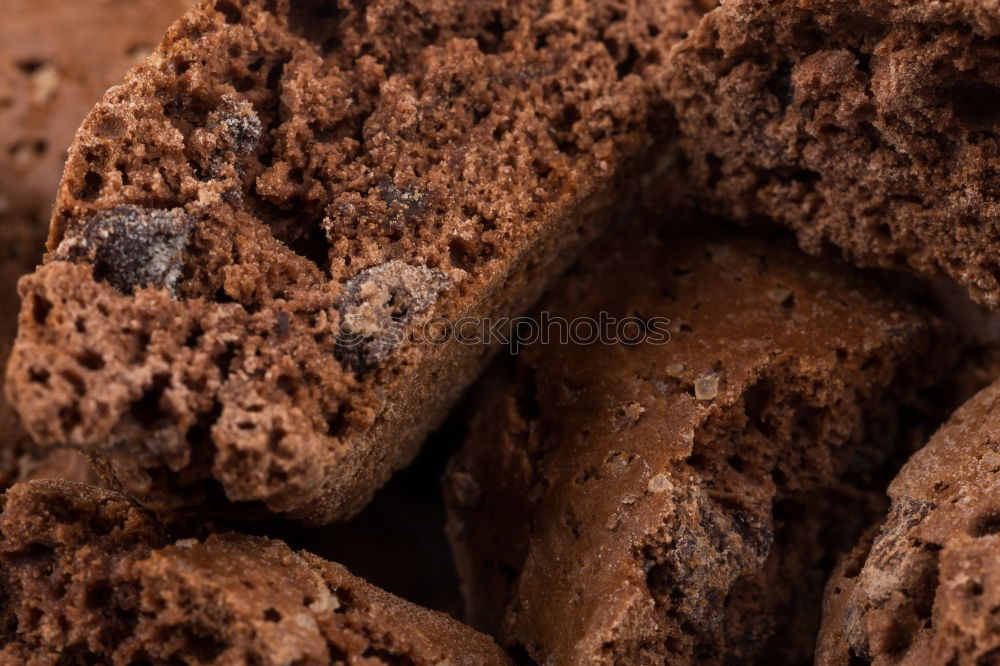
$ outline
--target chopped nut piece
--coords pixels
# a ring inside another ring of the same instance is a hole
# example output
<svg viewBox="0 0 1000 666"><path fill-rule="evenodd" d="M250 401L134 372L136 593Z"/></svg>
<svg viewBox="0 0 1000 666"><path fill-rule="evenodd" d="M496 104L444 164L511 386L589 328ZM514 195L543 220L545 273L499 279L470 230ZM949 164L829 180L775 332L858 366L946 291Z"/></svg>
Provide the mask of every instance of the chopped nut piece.
<svg viewBox="0 0 1000 666"><path fill-rule="evenodd" d="M715 373L710 373L697 379L694 384L695 394L696 399L704 401L707 400L712 400L716 398L718 394L719 382L719 376Z"/></svg>
<svg viewBox="0 0 1000 666"><path fill-rule="evenodd" d="M673 485L668 476L668 475L662 473L658 473L650 479L647 486L649 491L653 493L660 493L668 491L672 489Z"/></svg>
<svg viewBox="0 0 1000 666"><path fill-rule="evenodd" d="M623 410L626 416L634 422L638 421L639 419L646 410L643 406L636 402L632 402L625 406Z"/></svg>
<svg viewBox="0 0 1000 666"><path fill-rule="evenodd" d="M777 288L767 291L767 297L774 302L783 305L789 305L793 299L793 292L785 288Z"/></svg>

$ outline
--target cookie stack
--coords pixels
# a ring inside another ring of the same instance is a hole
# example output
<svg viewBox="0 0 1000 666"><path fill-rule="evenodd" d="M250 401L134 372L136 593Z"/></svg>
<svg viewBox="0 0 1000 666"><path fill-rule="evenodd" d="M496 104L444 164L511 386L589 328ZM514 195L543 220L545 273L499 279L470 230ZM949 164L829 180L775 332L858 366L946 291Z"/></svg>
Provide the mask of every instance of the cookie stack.
<svg viewBox="0 0 1000 666"><path fill-rule="evenodd" d="M803 664L987 664L1000 657L997 469L993 408L1000 365L997 151L1000 147L1000 10L983 0L903 3L881 0L441 0L208 0L16 3L0 31L0 233L9 236L3 269L7 403L0 403L0 481L8 490L0 511L1 662L16 664ZM454 561L417 555L447 535ZM401 578L433 581L434 595L393 583ZM319 553L371 574L369 583Z"/></svg>

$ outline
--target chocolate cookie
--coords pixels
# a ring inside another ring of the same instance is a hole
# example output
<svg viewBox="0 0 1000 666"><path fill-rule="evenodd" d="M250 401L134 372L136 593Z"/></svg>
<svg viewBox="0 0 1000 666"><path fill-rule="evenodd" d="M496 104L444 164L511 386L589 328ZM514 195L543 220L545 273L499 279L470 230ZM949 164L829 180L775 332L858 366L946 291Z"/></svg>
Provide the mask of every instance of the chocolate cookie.
<svg viewBox="0 0 1000 666"><path fill-rule="evenodd" d="M617 342L561 344L531 344L520 357L518 382L477 418L465 445L445 476L450 534L472 624L499 634L510 648L521 647L540 664L746 663L760 655L780 655L784 664L810 657L819 615L819 591L839 548L848 549L879 506L866 491L868 478L891 451L899 406L943 373L953 354L948 328L893 290L840 264L803 256L783 236L716 230L644 236L624 230L604 241L556 289L542 311L572 323L616 319ZM669 318L670 340L663 344L660 318ZM821 518L836 516L835 527L821 529Z"/></svg>
<svg viewBox="0 0 1000 666"><path fill-rule="evenodd" d="M887 664L956 665L993 663L1000 655L1000 624L996 611L1000 606L1000 512L997 501L997 476L1000 471L1000 384L991 385L963 406L902 469L889 488L892 505L887 517L840 565L827 586L822 628L817 651L817 664Z"/></svg>
<svg viewBox="0 0 1000 666"><path fill-rule="evenodd" d="M5 0L0 28L0 368L4 368L15 333L19 303L15 281L41 262L50 210L63 170L67 149L81 120L110 85L119 81L127 69L151 51L171 22L191 6L193 0L99 0L81 3L70 0ZM29 439L12 409L0 394L0 487L6 487L13 480L41 473L87 479L83 459L61 451L49 460L35 458Z"/></svg>
<svg viewBox="0 0 1000 666"><path fill-rule="evenodd" d="M717 212L745 221L771 217L795 230L803 247L814 254L831 242L861 265L912 269L926 275L947 275L964 285L978 301L1000 307L1000 268L995 222L1000 212L1000 195L993 168L1000 154L1000 68L996 67L1000 17L990 3L981 0L892 2L880 0L735 0L709 15L671 55L676 74L669 94L680 121L694 191Z"/></svg>
<svg viewBox="0 0 1000 666"><path fill-rule="evenodd" d="M283 542L234 534L215 534L195 539L176 524L164 525L117 494L81 484L33 481L8 490L0 517L0 577L2 581L5 630L0 662L40 664L86 663L281 664L324 665L352 663L434 665L449 663L473 666L511 663L494 642L444 615L414 606L365 583L340 566L305 552L293 552Z"/></svg>
<svg viewBox="0 0 1000 666"><path fill-rule="evenodd" d="M539 0L322 2L315 0L205 0L174 25L163 45L88 115L73 147L55 209L47 263L23 282L20 327L7 387L32 436L43 445L68 444L102 457L119 487L158 511L184 508L266 510L320 523L355 513L395 469L410 461L423 437L487 360L487 345L413 343L429 320L508 316L532 303L548 280L627 202L645 162L670 168L669 129L662 102L666 52L712 3L699 0L602 0L565 6ZM156 270L134 270L153 257Z"/></svg>

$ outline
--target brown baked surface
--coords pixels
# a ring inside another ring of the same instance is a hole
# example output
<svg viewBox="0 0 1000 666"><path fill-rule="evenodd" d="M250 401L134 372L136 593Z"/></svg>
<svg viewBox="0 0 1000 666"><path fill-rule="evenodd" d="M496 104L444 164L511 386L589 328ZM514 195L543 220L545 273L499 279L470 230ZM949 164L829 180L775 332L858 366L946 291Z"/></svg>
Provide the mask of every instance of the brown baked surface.
<svg viewBox="0 0 1000 666"><path fill-rule="evenodd" d="M1000 605L1000 524L997 502L997 475L1000 470L1000 411L1000 384L991 385L965 404L900 471L888 490L893 505L883 523L840 566L828 584L817 656L817 664L989 664L1000 656L1000 621L995 611Z"/></svg>
<svg viewBox="0 0 1000 666"><path fill-rule="evenodd" d="M195 539L178 524L164 526L120 495L82 484L50 481L19 484L7 492L0 518L0 578L3 590L4 639L0 659L3 663L59 664L72 663L194 663L323 666L341 664L406 664L436 666L447 663L480 666L511 663L492 640L439 613L425 610L386 593L351 575L346 569L305 552L294 552L281 542L224 532Z"/></svg>
<svg viewBox="0 0 1000 666"><path fill-rule="evenodd" d="M885 276L866 277L839 263L801 255L783 235L744 233L727 227L680 234L668 232L674 221L666 220L659 234L645 236L626 229L606 237L555 290L542 309L571 320L605 311L615 317L669 317L672 339L665 345L533 345L520 356L518 382L481 413L445 478L450 533L471 623L545 664L750 663L798 663L810 657L819 616L820 588L839 549L848 549L881 505L865 488L894 443L898 406L945 371L954 348L941 323L883 284ZM826 517L837 520L834 528L818 529Z"/></svg>
<svg viewBox="0 0 1000 666"><path fill-rule="evenodd" d="M911 269L930 276L946 275L963 284L978 301L1000 307L1000 266L996 226L1000 205L995 165L999 156L1000 70L997 63L1000 16L992 3L979 0L930 1L868 0L733 0L708 16L670 57L676 74L669 94L678 114L694 194L715 211L745 222L771 217L795 230L803 247L814 254L832 242L860 265Z"/></svg>
<svg viewBox="0 0 1000 666"><path fill-rule="evenodd" d="M0 368L4 367L15 335L19 303L15 281L41 261L51 207L63 170L67 150L82 119L104 92L156 45L171 22L192 4L190 0L5 0L0 28ZM0 487L6 487L11 481L42 474L83 480L88 477L82 458L63 452L38 459L15 413L0 394Z"/></svg>
<svg viewBox="0 0 1000 666"><path fill-rule="evenodd" d="M697 0L596 1L561 7L539 0L422 0L404 3L388 0L333 5L312 0L205 0L173 26L162 46L90 113L73 145L54 213L47 264L20 284L24 305L7 390L33 437L43 445L67 444L101 456L116 485L158 511L186 508L248 512L267 510L318 523L356 512L393 471L411 459L420 441L484 363L490 349L474 345L383 344L371 334L375 320L386 316L411 331L430 317L505 316L527 307L572 255L624 206L651 161L670 167L663 102L666 52L711 4ZM361 345L347 349L334 339L347 315L360 317Z"/></svg>

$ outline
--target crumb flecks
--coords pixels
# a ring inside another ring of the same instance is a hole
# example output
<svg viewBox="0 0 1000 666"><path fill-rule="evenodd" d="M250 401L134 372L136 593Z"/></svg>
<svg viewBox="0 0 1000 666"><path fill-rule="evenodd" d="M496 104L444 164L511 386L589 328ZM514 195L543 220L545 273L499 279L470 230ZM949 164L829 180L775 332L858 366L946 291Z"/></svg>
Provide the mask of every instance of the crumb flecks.
<svg viewBox="0 0 1000 666"><path fill-rule="evenodd" d="M101 211L70 232L55 250L53 259L73 261L85 261L93 264L95 280L106 280L122 292L130 295L136 288L147 287L164 288L173 291L181 272L183 254L194 226L194 220L181 209L155 210L123 205L106 211Z"/></svg>
<svg viewBox="0 0 1000 666"><path fill-rule="evenodd" d="M262 129L262 124L251 103L245 100L238 100L228 96L224 96L222 105L208 116L208 125L210 129L221 128L220 137L223 142L220 148L231 150L239 157L245 157L252 153L260 140Z"/></svg>

